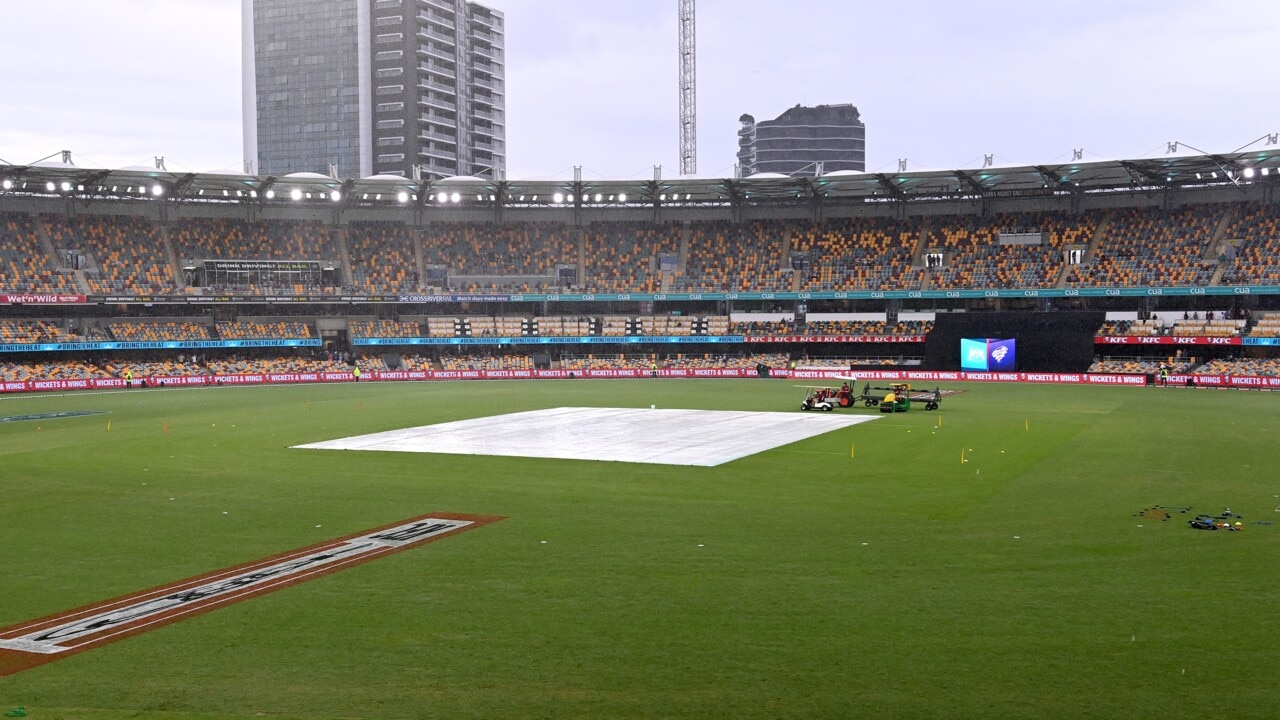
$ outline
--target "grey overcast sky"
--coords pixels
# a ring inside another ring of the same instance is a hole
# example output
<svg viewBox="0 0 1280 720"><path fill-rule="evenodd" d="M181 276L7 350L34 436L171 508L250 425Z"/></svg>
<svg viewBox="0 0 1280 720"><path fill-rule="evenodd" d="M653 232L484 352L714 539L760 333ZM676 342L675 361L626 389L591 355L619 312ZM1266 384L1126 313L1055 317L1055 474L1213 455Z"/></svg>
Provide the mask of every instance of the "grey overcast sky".
<svg viewBox="0 0 1280 720"><path fill-rule="evenodd" d="M895 171L900 157L912 168L976 168L989 153L1002 165L1069 160L1072 148L1084 148L1086 160L1163 155L1169 140L1211 152L1232 151L1280 129L1280 98L1273 79L1280 55L1280 3L1273 0L920 0L911 3L855 0L698 0L698 175L732 175L739 115L769 120L795 104L854 103L867 125L868 170ZM0 65L0 161L23 165L68 148L81 166L124 168L165 156L170 170L237 170L242 164L240 0L4 0L0 12L7 61ZM677 0L490 0L506 17L509 176L567 179L578 164L588 179L650 177L656 164L672 177L678 171Z"/></svg>

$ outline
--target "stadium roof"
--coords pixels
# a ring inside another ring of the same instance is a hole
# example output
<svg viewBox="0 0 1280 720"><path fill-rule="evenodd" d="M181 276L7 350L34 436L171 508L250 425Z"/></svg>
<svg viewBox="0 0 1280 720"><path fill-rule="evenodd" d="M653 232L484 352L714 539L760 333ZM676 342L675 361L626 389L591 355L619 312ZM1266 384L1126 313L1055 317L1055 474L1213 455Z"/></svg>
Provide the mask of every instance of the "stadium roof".
<svg viewBox="0 0 1280 720"><path fill-rule="evenodd" d="M156 168L96 169L49 161L27 165L0 165L0 196L71 197L85 199L250 203L269 205L296 203L341 203L345 206L426 205L497 206L507 207L709 205L851 204L1001 197L1033 197L1280 183L1280 148L1265 148L1246 152L1186 155L1180 153L1154 158L890 173L851 173L841 171L814 177L759 175L741 179L684 177L658 180L497 180L465 176L419 181L386 175L347 180L311 173L276 177L220 173L176 173Z"/></svg>

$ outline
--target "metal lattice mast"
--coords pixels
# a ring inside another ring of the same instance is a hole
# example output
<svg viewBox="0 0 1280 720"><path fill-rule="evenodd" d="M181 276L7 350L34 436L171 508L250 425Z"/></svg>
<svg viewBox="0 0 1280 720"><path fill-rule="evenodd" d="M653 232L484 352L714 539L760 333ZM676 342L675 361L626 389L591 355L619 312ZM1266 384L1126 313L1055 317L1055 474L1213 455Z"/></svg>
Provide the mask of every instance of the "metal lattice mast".
<svg viewBox="0 0 1280 720"><path fill-rule="evenodd" d="M679 83L680 95L679 109L680 119L680 171L682 175L691 175L697 172L696 127L696 43L695 20L695 0L679 0L679 41L680 67Z"/></svg>

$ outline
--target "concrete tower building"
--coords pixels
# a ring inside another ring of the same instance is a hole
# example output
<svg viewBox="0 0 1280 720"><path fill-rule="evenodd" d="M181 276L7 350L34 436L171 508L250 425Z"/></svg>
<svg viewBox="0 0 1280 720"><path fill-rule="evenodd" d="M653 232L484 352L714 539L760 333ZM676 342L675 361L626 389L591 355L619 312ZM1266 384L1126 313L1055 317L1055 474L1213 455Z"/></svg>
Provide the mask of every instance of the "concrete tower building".
<svg viewBox="0 0 1280 720"><path fill-rule="evenodd" d="M795 106L773 120L757 123L752 115L745 114L740 117L738 164L740 177L765 172L789 175L812 175L843 170L865 171L865 126L856 107L849 103L811 107Z"/></svg>
<svg viewBox="0 0 1280 720"><path fill-rule="evenodd" d="M505 172L504 20L501 12L464 0L243 0L244 135L246 171L262 175L313 172L348 178L385 174L424 178L463 175L502 178Z"/></svg>

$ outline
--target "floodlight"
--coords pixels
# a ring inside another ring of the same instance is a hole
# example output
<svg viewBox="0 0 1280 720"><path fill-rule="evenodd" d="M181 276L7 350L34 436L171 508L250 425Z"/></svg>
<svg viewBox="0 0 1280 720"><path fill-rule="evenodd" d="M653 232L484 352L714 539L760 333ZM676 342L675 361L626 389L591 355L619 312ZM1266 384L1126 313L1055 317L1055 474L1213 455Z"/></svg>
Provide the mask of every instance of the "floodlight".
<svg viewBox="0 0 1280 720"><path fill-rule="evenodd" d="M618 195L618 201L622 203L628 202L627 201L627 195L624 193Z"/></svg>
<svg viewBox="0 0 1280 720"><path fill-rule="evenodd" d="M255 198L255 200L258 196L256 190L250 190L249 193L249 197L251 198ZM201 190L201 193L203 193L203 190Z"/></svg>
<svg viewBox="0 0 1280 720"><path fill-rule="evenodd" d="M1270 169L1264 166L1261 170L1261 175L1265 177L1269 175L1270 173Z"/></svg>
<svg viewBox="0 0 1280 720"><path fill-rule="evenodd" d="M300 201L303 196L302 190L298 188L293 188L289 196L295 201Z"/></svg>
<svg viewBox="0 0 1280 720"><path fill-rule="evenodd" d="M3 189L6 190L12 189L13 185L13 180L5 178L2 183Z"/></svg>
<svg viewBox="0 0 1280 720"><path fill-rule="evenodd" d="M64 192L69 192L71 189L71 183L67 181L63 181L61 184L61 190Z"/></svg>
<svg viewBox="0 0 1280 720"><path fill-rule="evenodd" d="M496 202L496 195L492 194L489 197L490 201L492 202Z"/></svg>
<svg viewBox="0 0 1280 720"><path fill-rule="evenodd" d="M460 203L461 201L461 196L458 192L454 192L450 197L450 201L455 204Z"/></svg>
<svg viewBox="0 0 1280 720"><path fill-rule="evenodd" d="M602 194L598 193L594 195L594 201L597 203L601 202L603 198Z"/></svg>
<svg viewBox="0 0 1280 720"><path fill-rule="evenodd" d="M553 196L553 202L557 204L563 203L564 199L564 193L555 193Z"/></svg>
<svg viewBox="0 0 1280 720"><path fill-rule="evenodd" d="M666 197L665 192L664 194L660 194L659 200L661 201L665 201L666 199Z"/></svg>
<svg viewBox="0 0 1280 720"><path fill-rule="evenodd" d="M341 194L338 190L334 190L330 192L330 199L334 202L339 202L341 199Z"/></svg>
<svg viewBox="0 0 1280 720"><path fill-rule="evenodd" d="M574 202L574 196L572 193L566 195L566 201L571 203Z"/></svg>
<svg viewBox="0 0 1280 720"><path fill-rule="evenodd" d="M442 204L448 202L448 194L444 192L440 192L437 196L437 201Z"/></svg>
<svg viewBox="0 0 1280 720"><path fill-rule="evenodd" d="M1243 172L1244 178L1253 178L1255 174L1254 168L1250 167L1246 167Z"/></svg>
<svg viewBox="0 0 1280 720"><path fill-rule="evenodd" d="M151 193L153 196L160 197L164 192L163 186L159 184L156 184L151 187Z"/></svg>
<svg viewBox="0 0 1280 720"><path fill-rule="evenodd" d="M85 189L83 184L79 184L78 186L77 184L77 191L82 192L84 192L84 188Z"/></svg>
<svg viewBox="0 0 1280 720"><path fill-rule="evenodd" d="M480 202L484 202L484 196L480 194L476 194L476 200Z"/></svg>
<svg viewBox="0 0 1280 720"><path fill-rule="evenodd" d="M275 196L275 191L270 189L266 191L265 195L266 199L273 199Z"/></svg>
<svg viewBox="0 0 1280 720"><path fill-rule="evenodd" d="M409 199L408 193L404 191L398 192L397 198L398 202L402 203L407 203Z"/></svg>

